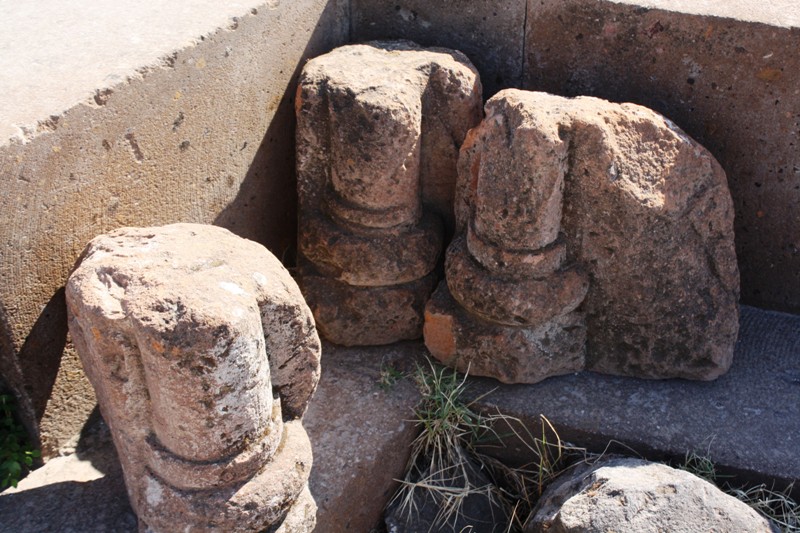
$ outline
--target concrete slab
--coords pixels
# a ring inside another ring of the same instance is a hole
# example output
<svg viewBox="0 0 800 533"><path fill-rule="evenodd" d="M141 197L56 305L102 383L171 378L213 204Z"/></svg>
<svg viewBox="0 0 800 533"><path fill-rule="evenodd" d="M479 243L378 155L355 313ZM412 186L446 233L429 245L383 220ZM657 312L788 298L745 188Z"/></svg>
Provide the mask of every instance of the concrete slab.
<svg viewBox="0 0 800 533"><path fill-rule="evenodd" d="M476 395L495 389L478 406L520 418L530 429L539 429L539 413L548 417L564 440L602 452L612 438L653 459L683 456L688 450L709 455L722 471L738 473L745 479L787 482L800 478L800 317L742 306L740 340L731 372L713 382L690 382L682 380L651 381L584 373L554 378L535 385L508 386L489 379L470 379L470 392ZM404 378L387 389L380 388L381 369L389 366L408 373L426 352L421 342L408 342L386 347L358 348L324 347L322 379L305 421L315 452L310 486L318 506L318 532L369 531L378 521L382 509L402 475L415 430L408 420L418 397L414 384ZM117 531L124 533L136 531L113 447L106 428L95 428L83 435L75 455L54 459L22 481L19 488L0 494L0 531L20 533ZM531 457L511 442L504 449L493 448L494 454L513 463L525 463Z"/></svg>
<svg viewBox="0 0 800 533"><path fill-rule="evenodd" d="M706 0L699 2L688 0L607 1L603 0L528 0L524 88L569 96L592 95L619 102L633 102L647 106L670 118L711 151L725 169L735 206L735 229L743 302L750 305L800 313L800 98L800 3L787 1L769 2Z"/></svg>
<svg viewBox="0 0 800 533"><path fill-rule="evenodd" d="M387 347L348 349L325 344L323 351L323 371L321 380L304 422L313 446L314 462L309 485L318 507L316 531L323 533L368 532L378 524L383 509L404 473L411 443L417 432L411 418L419 396L415 385L407 377L382 387L381 371L390 367L401 372L410 372L425 350L421 343L405 343ZM87 424L74 453L53 459L21 481L17 489L9 489L0 494L0 533L38 533L44 531L55 533L134 533L138 531L136 518L129 505L120 466L107 426L97 417Z"/></svg>
<svg viewBox="0 0 800 533"><path fill-rule="evenodd" d="M795 0L772 0L768 2L758 2L751 0L644 0L640 1L632 0L610 0L616 3L690 14L736 19L742 21L756 22L783 28L800 27L800 10Z"/></svg>
<svg viewBox="0 0 800 533"><path fill-rule="evenodd" d="M129 78L140 78L142 69L163 67L171 60L167 53L195 45L220 28L233 29L235 19L264 6L264 0L217 1L211 0L183 0L179 2L147 2L123 3L106 0L77 0L66 3L55 0L38 0L27 2L0 0L0 91L0 146L12 137L24 141L36 135L38 122L60 114L81 101L91 104L98 91L113 87Z"/></svg>
<svg viewBox="0 0 800 533"><path fill-rule="evenodd" d="M475 65L480 73L486 99L503 88L520 86L522 74L525 8L525 0L391 0L351 0L351 40L355 42L378 39L409 39L425 46L440 46L457 49L465 53Z"/></svg>
<svg viewBox="0 0 800 533"><path fill-rule="evenodd" d="M649 458L683 458L690 450L710 457L721 470L741 475L743 479L777 481L777 486L800 480L800 317L743 306L741 310L740 334L731 371L713 382L693 382L682 380L651 381L584 373L549 379L536 385L499 387L480 403L481 407L517 417L535 431L539 426L539 414L546 415L563 439L599 452L612 440L626 444ZM513 445L492 452L515 462L527 460L523 448ZM474 380L474 394L481 394L497 386L493 380Z"/></svg>
<svg viewBox="0 0 800 533"><path fill-rule="evenodd" d="M197 0L176 3L152 2L118 5L80 1L68 5L46 0L20 3L1 0L0 99L0 126L40 119L40 126L16 142L0 141L0 214L0 280L0 376L15 392L31 435L40 436L47 457L78 431L95 401L67 337L63 288L68 272L90 238L121 226L147 226L178 222L214 223L267 246L279 257L289 254L295 240L294 125L293 101L296 76L307 58L326 52L347 40L347 0L270 0L215 3ZM53 91L58 100L37 102L39 91Z"/></svg>
<svg viewBox="0 0 800 533"><path fill-rule="evenodd" d="M413 410L419 399L419 392L411 379L405 377L390 385L381 386L381 369L391 368L408 374L426 351L419 342L412 342L383 347L341 348L325 343L323 354L323 369L321 381L304 421L312 443L314 462L309 485L318 507L316 533L368 532L378 524L384 508L398 486L397 480L403 478L410 451L410 446L418 431L412 421Z"/></svg>
<svg viewBox="0 0 800 533"><path fill-rule="evenodd" d="M10 488L0 494L0 533L29 533L49 531L64 533L105 533L112 531L123 533L134 533L138 531L137 519L130 506L124 483L120 464L107 427L96 415L87 426L74 453L54 458L20 482L16 489Z"/></svg>

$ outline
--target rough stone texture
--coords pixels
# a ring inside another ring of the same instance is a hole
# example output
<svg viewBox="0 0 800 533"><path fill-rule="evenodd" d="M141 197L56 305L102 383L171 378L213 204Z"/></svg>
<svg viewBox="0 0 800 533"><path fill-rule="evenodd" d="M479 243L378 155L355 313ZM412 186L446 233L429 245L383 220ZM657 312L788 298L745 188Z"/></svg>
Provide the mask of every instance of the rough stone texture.
<svg viewBox="0 0 800 533"><path fill-rule="evenodd" d="M525 0L440 0L436 2L421 0L388 1L384 0L351 0L351 40L358 41L377 39L409 39L425 46L444 46L461 50L474 62L482 77L485 97L489 97L501 89L509 87L518 87L521 83L524 34Z"/></svg>
<svg viewBox="0 0 800 533"><path fill-rule="evenodd" d="M446 272L448 288L455 299L472 313L491 321L510 326L529 325L538 325L571 312L578 307L586 295L588 287L586 272L578 265L571 265L562 269L560 264L555 264L553 271L540 273L542 277L527 277L524 271L515 276L501 276L482 266L468 251L465 236L460 236L453 241L448 249Z"/></svg>
<svg viewBox="0 0 800 533"><path fill-rule="evenodd" d="M352 346L368 344L378 345L419 338L423 327L425 305L435 287L437 278L434 272L414 282L382 287L356 287L328 278L312 274L306 268L299 278L299 284L316 319L321 335L332 342L345 346Z"/></svg>
<svg viewBox="0 0 800 533"><path fill-rule="evenodd" d="M325 368L319 386L304 421L312 443L315 463L309 483L318 507L316 533L330 533L369 532L379 524L384 508L399 485L398 480L403 478L410 453L412 442L418 433L413 417L413 410L419 400L418 389L410 378L404 377L395 382L381 382L390 368L407 374L413 372L415 364L423 364L424 347L419 343L404 342L382 347L359 347L343 348L324 343Z"/></svg>
<svg viewBox="0 0 800 533"><path fill-rule="evenodd" d="M471 314L455 301L448 290L447 283L442 282L426 305L424 330L426 346L433 356L443 363L460 371L479 376L490 376L504 383L534 383L548 377L575 372L585 368L585 322L581 313L569 313L536 327L502 326Z"/></svg>
<svg viewBox="0 0 800 533"><path fill-rule="evenodd" d="M443 245L441 220L433 214L426 214L417 225L382 231L343 232L332 220L320 218L310 219L300 236L300 249L322 275L345 283L351 286L376 287L413 282L419 278L420 273L431 273L436 266Z"/></svg>
<svg viewBox="0 0 800 533"><path fill-rule="evenodd" d="M800 93L796 92L800 82L800 6L794 2L778 2L654 0L641 1L567 0L528 0L524 88L566 95L592 95L620 102L636 102L668 116L716 157L726 172L735 208L736 249L742 278L742 300L747 304L800 313L800 180L800 114Z"/></svg>
<svg viewBox="0 0 800 533"><path fill-rule="evenodd" d="M638 533L716 531L735 533L778 533L768 521L744 503L722 491L710 483L685 471L674 469L662 464L652 463L638 459L613 458L565 472L545 490L525 528L525 533L566 533L570 532L603 533L610 531L621 533Z"/></svg>
<svg viewBox="0 0 800 533"><path fill-rule="evenodd" d="M0 179L2 183L0 237L0 375L14 390L30 434L41 439L47 457L76 434L96 402L67 334L63 285L84 244L94 236L122 226L147 226L181 221L215 223L268 246L279 257L284 257L295 242L293 103L296 74L305 58L323 53L347 40L347 2L334 0L306 0L226 3L198 0L167 6L151 1L133 5L79 0L68 5L47 0L30 4L5 4L0 33L0 88L0 100L12 103L0 106L1 130L19 120L27 129L23 142L0 140ZM5 114L27 109L37 114L18 119Z"/></svg>
<svg viewBox="0 0 800 533"><path fill-rule="evenodd" d="M451 233L453 225L452 206L458 151L468 129L478 122L480 114L480 82L474 68L460 52L444 49L425 49L406 41L347 46L310 61L304 68L297 91L297 163L300 210L299 241L301 283L324 336L336 343L370 345L417 337L421 334L421 304L434 288L428 280L439 261L445 231L441 218ZM321 309L343 302L344 312ZM332 292L340 299L330 300Z"/></svg>
<svg viewBox="0 0 800 533"><path fill-rule="evenodd" d="M503 249L519 243L515 256L523 256L532 247L555 244L560 224L566 249L566 266L544 278L541 266L559 263L545 259L550 247L540 251L525 263L513 257L514 268L486 269L481 282L481 264L467 261L464 244L457 239L448 250L447 282L453 296L472 313L506 325L525 323L532 325L578 308L586 317L586 368L600 372L654 378L714 379L730 367L738 326L738 275L733 240L733 211L724 173L713 157L672 123L648 109L631 104L616 104L590 97L569 99L543 93L505 90L486 103L486 120L471 132L462 150L456 201L457 227ZM498 255L483 251L492 244L477 248L484 264L498 264ZM523 230L510 230L516 239L502 243L502 233L523 224ZM588 293L580 277L583 268L589 275ZM533 217L539 224L523 223Z"/></svg>
<svg viewBox="0 0 800 533"><path fill-rule="evenodd" d="M311 314L290 274L266 248L217 227L192 224L178 224L157 228L124 228L91 240L69 279L66 288L70 332L119 452L132 505L143 524L153 531L224 529L228 531L260 531L281 521L306 485L312 461L311 445L298 419L305 411L319 379L320 345Z"/></svg>
<svg viewBox="0 0 800 533"><path fill-rule="evenodd" d="M585 331L582 313L573 313L583 301L589 287L586 269L567 254L568 249L560 235L564 200L563 196L569 144L562 138L558 122L549 119L546 109L540 117L525 101L514 100L521 91L507 90L490 99L486 106L486 118L467 135L459 159L455 206L457 236L448 247L445 269L447 289L440 289L438 301L429 303L425 326L426 342L434 357L463 369L470 363L470 373L495 377L505 382L536 382L551 376L583 368ZM495 344L503 354L498 356L487 350L487 344Z"/></svg>
<svg viewBox="0 0 800 533"><path fill-rule="evenodd" d="M388 367L408 373L426 350L420 343L399 343L388 347L344 348L324 344L324 369L316 392L303 419L313 450L314 464L309 481L309 488L318 505L316 533L368 532L378 524L384 507L392 495L404 473L412 440L418 434L410 415L419 398L416 386L406 377L389 386L381 386L381 373ZM108 429L100 420L88 422L72 455L53 459L21 481L18 489L9 489L0 494L0 530L16 533L109 533L137 533L136 517L130 507L120 466ZM304 518L301 496L284 522L286 528Z"/></svg>
<svg viewBox="0 0 800 533"><path fill-rule="evenodd" d="M268 529L266 533L307 533L314 530L316 523L316 518L317 506L307 485L298 496L294 503L286 515L278 525Z"/></svg>

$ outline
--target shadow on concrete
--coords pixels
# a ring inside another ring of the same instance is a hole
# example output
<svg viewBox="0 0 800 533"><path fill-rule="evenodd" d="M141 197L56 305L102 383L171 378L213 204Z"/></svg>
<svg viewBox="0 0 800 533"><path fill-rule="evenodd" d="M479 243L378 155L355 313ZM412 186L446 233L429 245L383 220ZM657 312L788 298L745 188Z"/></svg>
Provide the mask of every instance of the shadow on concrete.
<svg viewBox="0 0 800 533"><path fill-rule="evenodd" d="M235 197L214 220L214 224L225 228L240 236L263 244L277 257L282 260L291 255L296 237L296 182L294 166L294 90L298 70L292 77L292 81L285 89L275 113Z"/></svg>
<svg viewBox="0 0 800 533"><path fill-rule="evenodd" d="M3 494L0 500L0 531L5 532L24 533L55 532L107 533L111 531L122 533L134 533L138 531L137 519L129 504L123 487L121 494L116 480L109 476L85 482L71 481L56 482L17 493Z"/></svg>
<svg viewBox="0 0 800 533"><path fill-rule="evenodd" d="M30 533L47 532L69 532L104 533L110 531L122 533L134 533L138 530L137 519L130 506L119 461L109 431L100 414L99 409L95 408L81 431L75 454L54 458L43 468L32 473L28 479L22 481L18 491L6 492L0 498L0 532Z"/></svg>
<svg viewBox="0 0 800 533"><path fill-rule="evenodd" d="M68 330L65 291L62 286L54 294L48 302L34 324L20 350L18 357L25 384L25 389L32 401L36 419L40 420L44 414L47 403L58 373L61 356L66 344Z"/></svg>
<svg viewBox="0 0 800 533"><path fill-rule="evenodd" d="M226 228L238 235L263 244L288 267L296 263L297 205L295 159L295 135L296 123L294 105L298 77L305 63L309 59L328 52L336 47L347 43L349 26L345 24L344 31L338 30L340 8L336 0L330 0L324 9L282 93L273 117L235 197L214 220L213 224Z"/></svg>
<svg viewBox="0 0 800 533"><path fill-rule="evenodd" d="M47 303L31 329L18 353L15 353L15 345L7 310L0 303L0 360L4 364L0 369L0 373L8 388L16 397L20 419L33 442L39 445L38 424L43 415L58 373L61 357L67 341L67 314L64 287L57 290Z"/></svg>

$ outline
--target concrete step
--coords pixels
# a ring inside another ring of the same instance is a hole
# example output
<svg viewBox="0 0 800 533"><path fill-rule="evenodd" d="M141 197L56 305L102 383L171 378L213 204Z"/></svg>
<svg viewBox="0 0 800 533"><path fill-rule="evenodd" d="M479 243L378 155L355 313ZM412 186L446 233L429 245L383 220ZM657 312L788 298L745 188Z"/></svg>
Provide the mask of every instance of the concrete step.
<svg viewBox="0 0 800 533"><path fill-rule="evenodd" d="M702 382L675 379L656 381L602 375L586 372L549 379L536 385L501 386L489 379L474 379L473 394L480 395L495 390L478 403L481 408L519 418L530 429L540 429L539 415L544 415L554 426L562 439L597 452L604 451L612 440L624 444L610 449L624 453L638 452L648 459L682 459L688 451L713 459L720 472L738 475L731 482L774 482L779 489L800 478L800 316L741 306L740 331L732 367L728 373L714 381ZM524 447L510 443L506 447L494 450L494 454L516 464L532 460Z"/></svg>

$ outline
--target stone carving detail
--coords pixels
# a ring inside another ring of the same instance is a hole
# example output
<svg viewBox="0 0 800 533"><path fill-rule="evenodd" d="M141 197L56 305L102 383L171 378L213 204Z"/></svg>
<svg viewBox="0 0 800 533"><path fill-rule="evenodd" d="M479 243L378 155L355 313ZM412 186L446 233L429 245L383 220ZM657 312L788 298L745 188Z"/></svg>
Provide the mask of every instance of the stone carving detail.
<svg viewBox="0 0 800 533"><path fill-rule="evenodd" d="M585 297L588 287L587 275L580 265L567 261L566 245L560 233L565 172L567 165L567 145L559 136L557 128L545 128L522 106L506 105L506 100L493 98L486 106L487 118L469 133L461 151L456 214L459 233L447 249L446 282L442 282L426 309L425 337L427 346L434 356L460 370L479 375L490 375L507 382L535 382L549 376L577 371L584 367L584 317L575 310Z"/></svg>
<svg viewBox="0 0 800 533"><path fill-rule="evenodd" d="M273 525L280 531L312 531L316 507L306 485L312 463L311 447L300 421L319 379L320 346L312 317L296 284L276 258L259 245L212 226L178 224L159 228L125 228L93 239L85 250L66 286L70 333L97 396L104 418L110 426L123 468L130 500L144 528L150 531L261 531Z"/></svg>
<svg viewBox="0 0 800 533"><path fill-rule="evenodd" d="M423 306L436 284L435 270L443 247L444 234L453 227L452 205L458 152L467 131L480 120L481 87L476 70L462 53L444 49L423 49L410 42L377 42L342 47L307 63L301 75L296 99L299 212L299 280L322 334L331 341L346 345L384 344L421 336Z"/></svg>
<svg viewBox="0 0 800 533"><path fill-rule="evenodd" d="M446 277L426 307L425 339L432 354L450 366L509 382L534 382L556 374L587 368L600 372L654 378L714 379L729 368L738 329L738 273L733 242L733 209L723 170L709 153L670 122L650 110L631 104L614 104L591 97L569 99L541 93L506 90L486 102L486 119L470 133L462 148L455 204L458 235L447 251Z"/></svg>

